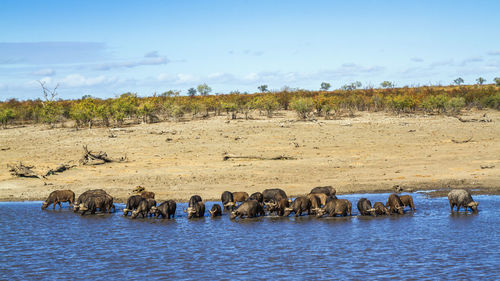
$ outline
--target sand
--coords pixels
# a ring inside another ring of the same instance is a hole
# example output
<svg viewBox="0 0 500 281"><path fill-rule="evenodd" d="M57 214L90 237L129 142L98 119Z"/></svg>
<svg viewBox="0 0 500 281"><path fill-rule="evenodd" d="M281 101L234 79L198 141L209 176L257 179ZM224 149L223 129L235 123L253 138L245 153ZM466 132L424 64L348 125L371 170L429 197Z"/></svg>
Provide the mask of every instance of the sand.
<svg viewBox="0 0 500 281"><path fill-rule="evenodd" d="M295 196L308 193L314 186L333 185L339 194L392 191L395 184L407 191L456 188L481 188L490 192L500 192L500 112L491 110L463 111L462 119L480 119L485 113L490 122L461 122L456 117L441 115L399 115L383 112L359 112L353 117L334 120L298 121L294 113L289 111L278 112L272 119L253 114L254 120L229 120L224 116L181 122L165 122L153 124L139 124L116 129L100 128L87 129L61 128L50 129L45 125L31 125L0 130L0 201L44 200L51 191L58 189L71 189L78 195L85 190L99 188L105 189L119 201L124 201L138 184L155 193L157 199L188 200L191 195L198 194L207 200L219 200L223 191L244 191L251 193L269 188L282 188L290 195ZM43 179L13 177L6 165L20 162L35 166L34 170L41 174L63 163L73 163L77 167ZM104 151L111 157L127 156L128 162L89 166L77 165L83 153L83 144L93 151ZM224 161L224 155L269 158L284 156L291 158L284 160L270 160L237 158ZM117 137L109 137L111 133Z"/></svg>

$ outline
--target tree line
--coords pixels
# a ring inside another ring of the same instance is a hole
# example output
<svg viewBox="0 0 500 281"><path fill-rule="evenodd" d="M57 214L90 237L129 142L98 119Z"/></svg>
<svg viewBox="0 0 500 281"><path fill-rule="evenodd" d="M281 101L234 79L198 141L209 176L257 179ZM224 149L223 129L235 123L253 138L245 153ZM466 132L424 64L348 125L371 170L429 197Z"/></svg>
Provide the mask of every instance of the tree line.
<svg viewBox="0 0 500 281"><path fill-rule="evenodd" d="M228 94L210 95L211 88L204 84L200 85L196 91L193 87L190 95L182 96L179 91L170 91L146 97L140 97L134 93L126 93L114 98L103 99L87 96L74 100L56 99L58 89L48 90L42 82L43 99L20 101L14 98L0 103L0 123L4 128L10 124L47 124L52 127L72 120L75 127L112 126L122 126L126 123L148 123L164 121L177 121L225 115L232 119L241 118L247 119L257 114L271 118L277 110L294 110L301 119L322 117L326 119L352 114L356 111L389 111L398 113L457 114L464 108L492 108L500 110L500 85L488 84L462 85L461 81L451 86L394 87L391 82L385 81L381 89L367 88L361 89L361 83L357 82L346 85L337 90L329 91L330 85L324 81L318 91L284 88L278 91L268 91L266 85L259 86L259 92L253 94L234 92ZM196 95L197 90L201 95Z"/></svg>

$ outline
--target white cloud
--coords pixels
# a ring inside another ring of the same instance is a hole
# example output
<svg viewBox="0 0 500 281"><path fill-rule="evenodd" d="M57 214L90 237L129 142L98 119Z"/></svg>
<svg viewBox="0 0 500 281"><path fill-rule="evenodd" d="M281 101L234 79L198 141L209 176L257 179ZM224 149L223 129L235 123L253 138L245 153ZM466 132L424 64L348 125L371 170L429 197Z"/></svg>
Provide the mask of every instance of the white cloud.
<svg viewBox="0 0 500 281"><path fill-rule="evenodd" d="M493 56L500 56L500 50L496 50L498 51L492 51L488 52L488 55Z"/></svg>
<svg viewBox="0 0 500 281"><path fill-rule="evenodd" d="M159 55L158 51L153 51L146 53L144 56L144 57L149 58L156 58L161 56Z"/></svg>
<svg viewBox="0 0 500 281"><path fill-rule="evenodd" d="M71 74L69 75L68 75L60 81L60 85L67 87L89 87L102 85L115 83L119 80L115 77L108 77L104 75L93 77L86 77L80 74Z"/></svg>
<svg viewBox="0 0 500 281"><path fill-rule="evenodd" d="M423 62L424 60L422 58L418 57L414 57L410 59L411 61L416 62Z"/></svg>
<svg viewBox="0 0 500 281"><path fill-rule="evenodd" d="M161 82L166 82L174 84L178 84L193 83L199 82L199 79L195 76L191 74L184 74L182 73L176 74L163 73L158 75L157 80Z"/></svg>
<svg viewBox="0 0 500 281"><path fill-rule="evenodd" d="M470 58L464 59L460 64L460 66L465 66L471 63L481 62L484 60L480 57L472 57Z"/></svg>
<svg viewBox="0 0 500 281"><path fill-rule="evenodd" d="M35 75L46 76L52 76L56 73L54 69L48 68L44 68L46 69L40 69L31 73L31 74Z"/></svg>
<svg viewBox="0 0 500 281"><path fill-rule="evenodd" d="M153 65L162 65L166 64L170 62L166 57L145 57L145 58L138 60L133 61L133 60L128 61L114 62L100 64L95 67L96 70L109 70L117 68L132 68L140 66Z"/></svg>

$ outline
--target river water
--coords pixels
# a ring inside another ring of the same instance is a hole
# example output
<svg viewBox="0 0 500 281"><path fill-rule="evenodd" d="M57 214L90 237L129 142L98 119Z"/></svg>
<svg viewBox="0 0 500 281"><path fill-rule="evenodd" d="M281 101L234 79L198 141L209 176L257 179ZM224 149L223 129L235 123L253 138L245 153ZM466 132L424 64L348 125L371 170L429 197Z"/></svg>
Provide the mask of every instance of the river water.
<svg viewBox="0 0 500 281"><path fill-rule="evenodd" d="M79 216L66 208L41 210L41 202L0 202L0 280L38 280L42 279L87 280L192 279L235 279L240 280L259 279L321 280L344 279L397 279L414 280L419 279L498 280L500 273L500 196L475 195L474 199L480 202L478 214L465 213L451 214L446 198L427 198L423 193L413 194L417 210L413 213L408 210L405 214L374 218L357 216L356 201L365 196L373 202L386 200L389 194L359 194L340 196L353 202L353 216L344 218L286 217L264 217L231 221L227 215L214 219L207 217L188 221L181 208L186 204L178 204L176 218L172 220L160 219L134 219L122 217L121 213ZM213 204L208 201L207 210ZM124 206L117 204L119 210Z"/></svg>

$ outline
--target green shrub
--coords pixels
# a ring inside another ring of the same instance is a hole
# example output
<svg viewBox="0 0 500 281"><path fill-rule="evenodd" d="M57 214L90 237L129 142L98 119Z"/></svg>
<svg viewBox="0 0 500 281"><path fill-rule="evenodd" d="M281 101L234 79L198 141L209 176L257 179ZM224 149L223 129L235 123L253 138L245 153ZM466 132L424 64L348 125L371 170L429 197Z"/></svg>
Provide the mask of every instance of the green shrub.
<svg viewBox="0 0 500 281"><path fill-rule="evenodd" d="M495 109L500 110L500 93L496 93L498 94L491 95L484 97L481 101L481 103L483 106Z"/></svg>
<svg viewBox="0 0 500 281"><path fill-rule="evenodd" d="M266 115L271 118L274 111L276 111L279 107L278 99L275 95L271 94L266 94L268 95L258 96L253 99L253 108L260 109L258 110L264 111L268 114Z"/></svg>
<svg viewBox="0 0 500 281"><path fill-rule="evenodd" d="M301 97L293 100L290 104L291 108L295 111L300 119L307 119L310 113L313 111L314 107L314 102L312 98Z"/></svg>
<svg viewBox="0 0 500 281"><path fill-rule="evenodd" d="M441 95L432 95L427 97L423 99L422 103L422 107L427 111L430 112L434 112L432 111L436 110L439 112L444 112L445 110L446 104L449 98L445 95L443 94L439 94Z"/></svg>
<svg viewBox="0 0 500 281"><path fill-rule="evenodd" d="M81 125L82 124L88 124L89 128L89 130L92 126L93 119L95 118L96 114L96 106L94 102L91 98L88 98L74 104L73 105L70 110L70 117L74 120L76 121L76 125L77 127Z"/></svg>
<svg viewBox="0 0 500 281"><path fill-rule="evenodd" d="M461 109L465 107L465 99L462 97L452 97L454 98L450 98L445 104L445 108L447 112L456 113L458 113Z"/></svg>
<svg viewBox="0 0 500 281"><path fill-rule="evenodd" d="M16 115L13 109L9 108L5 108L7 109L0 109L0 123L4 129L6 127L8 123L15 119Z"/></svg>

